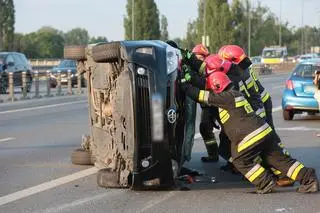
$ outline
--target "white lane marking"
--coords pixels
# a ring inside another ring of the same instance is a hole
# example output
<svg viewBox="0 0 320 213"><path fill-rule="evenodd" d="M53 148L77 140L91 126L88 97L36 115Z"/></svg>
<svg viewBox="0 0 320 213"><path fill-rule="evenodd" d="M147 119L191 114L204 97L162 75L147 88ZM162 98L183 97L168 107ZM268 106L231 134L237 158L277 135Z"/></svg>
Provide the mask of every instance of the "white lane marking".
<svg viewBox="0 0 320 213"><path fill-rule="evenodd" d="M271 89L273 90L281 88L284 88L284 85L279 85L281 86L273 86Z"/></svg>
<svg viewBox="0 0 320 213"><path fill-rule="evenodd" d="M87 204L92 202L100 200L104 198L120 195L120 194L124 193L124 190L116 189L117 190L109 191L108 191L104 193L93 196L82 198L84 199L79 199L70 203L64 203L64 204L53 207L40 211L42 213L49 213L64 212L68 210L66 209L71 209L81 205Z"/></svg>
<svg viewBox="0 0 320 213"><path fill-rule="evenodd" d="M281 104L280 106L274 107L272 110L272 112L276 112L281 110L282 108ZM200 133L196 133L194 137L194 139L198 139L201 138L201 134ZM219 132L220 132L220 130L214 129L213 131L214 133Z"/></svg>
<svg viewBox="0 0 320 213"><path fill-rule="evenodd" d="M70 182L90 175L97 173L98 169L95 167L91 167L93 168L86 169L76 173L63 177L43 183L39 185L35 186L10 194L0 197L0 206L10 203L15 201L35 194L46 190L51 189L56 187Z"/></svg>
<svg viewBox="0 0 320 213"><path fill-rule="evenodd" d="M310 128L303 126L299 126L297 127L292 127L276 128L276 129L280 131L320 131L320 128Z"/></svg>
<svg viewBox="0 0 320 213"><path fill-rule="evenodd" d="M156 198L148 202L139 212L140 213L142 213L148 210L154 206L163 202L166 200L167 200L176 194L175 191L172 191L166 194L162 197L159 199L160 198Z"/></svg>
<svg viewBox="0 0 320 213"><path fill-rule="evenodd" d="M18 109L14 110L1 111L0 114L7 114L16 112L20 112L34 110L50 108L61 106L70 105L74 104L83 103L87 102L87 100L80 100L82 101L77 101L64 103L48 105L34 107Z"/></svg>
<svg viewBox="0 0 320 213"><path fill-rule="evenodd" d="M4 142L12 140L16 139L15 138L9 137L7 138L0 139L0 142Z"/></svg>

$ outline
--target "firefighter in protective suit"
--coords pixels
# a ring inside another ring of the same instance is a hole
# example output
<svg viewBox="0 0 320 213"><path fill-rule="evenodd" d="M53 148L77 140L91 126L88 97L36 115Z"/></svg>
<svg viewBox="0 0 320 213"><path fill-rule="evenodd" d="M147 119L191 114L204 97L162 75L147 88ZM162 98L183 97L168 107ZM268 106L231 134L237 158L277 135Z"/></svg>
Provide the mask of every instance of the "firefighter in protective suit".
<svg viewBox="0 0 320 213"><path fill-rule="evenodd" d="M275 132L274 125L272 115L272 100L270 95L262 85L258 79L251 65L252 63L250 59L246 55L244 51L240 46L236 45L226 45L221 47L218 53L221 58L229 61L236 64L241 68L243 75L246 87L250 94L258 94L258 97L263 105L263 108L259 109L255 109L257 113L263 112L265 116L266 121L273 129ZM280 177L279 181L277 183L282 186L290 186L295 183L292 181L279 171L273 168L270 168L274 173ZM289 155L289 153L284 147L284 145L278 135L279 134L275 134L276 140L278 144L283 150L285 154ZM230 154L227 148L225 149L219 147L219 152L225 153L226 156L230 155Z"/></svg>
<svg viewBox="0 0 320 213"><path fill-rule="evenodd" d="M218 147L217 141L214 132L213 134L213 129L218 127L215 123L216 119L218 115L218 111L216 107L206 107L205 105L201 104L202 111L201 114L201 119L199 127L199 130L204 142L207 152L208 156L205 156L201 157L202 162L216 162L219 160ZM207 48L202 44L199 44L194 47L192 51L195 55L198 60L203 61L204 61L209 54L209 52Z"/></svg>
<svg viewBox="0 0 320 213"><path fill-rule="evenodd" d="M255 113L250 105L241 92L234 90L232 83L225 73L221 72L213 72L206 78L206 88L212 91L200 90L197 86L197 80L192 80L198 76L192 76L191 80L187 81L181 75L179 81L180 89L186 93L189 97L198 102L219 108L219 115L223 129L231 142L231 153L235 167L252 183L257 187L256 192L260 194L270 193L276 185L276 177L261 165L254 160L259 156L270 165L285 173L293 180L300 181L300 186L297 191L304 193L318 192L319 188L318 180L314 169L305 167L303 164L287 155L284 154L281 148L277 144L275 135L271 126L262 118Z"/></svg>

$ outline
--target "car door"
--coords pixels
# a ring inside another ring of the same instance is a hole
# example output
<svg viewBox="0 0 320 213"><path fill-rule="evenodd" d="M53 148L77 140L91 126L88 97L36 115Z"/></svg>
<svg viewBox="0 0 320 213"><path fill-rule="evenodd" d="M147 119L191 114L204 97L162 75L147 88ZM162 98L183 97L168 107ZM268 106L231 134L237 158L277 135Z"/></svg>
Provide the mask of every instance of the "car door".
<svg viewBox="0 0 320 213"><path fill-rule="evenodd" d="M14 59L15 65L13 77L14 77L14 85L17 86L22 86L22 72L25 71L24 64L23 66L23 61L21 59L18 54L14 53L15 54L12 54Z"/></svg>

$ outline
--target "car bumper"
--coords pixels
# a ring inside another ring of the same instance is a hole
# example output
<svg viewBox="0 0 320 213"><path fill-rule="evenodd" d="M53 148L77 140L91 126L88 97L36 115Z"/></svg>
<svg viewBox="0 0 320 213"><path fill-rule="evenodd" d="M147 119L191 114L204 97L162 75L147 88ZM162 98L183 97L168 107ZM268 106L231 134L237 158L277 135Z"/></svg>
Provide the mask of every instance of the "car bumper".
<svg viewBox="0 0 320 213"><path fill-rule="evenodd" d="M319 107L318 103L314 97L302 97L296 96L294 92L290 90L285 90L282 97L282 109L285 110L304 111L319 111Z"/></svg>

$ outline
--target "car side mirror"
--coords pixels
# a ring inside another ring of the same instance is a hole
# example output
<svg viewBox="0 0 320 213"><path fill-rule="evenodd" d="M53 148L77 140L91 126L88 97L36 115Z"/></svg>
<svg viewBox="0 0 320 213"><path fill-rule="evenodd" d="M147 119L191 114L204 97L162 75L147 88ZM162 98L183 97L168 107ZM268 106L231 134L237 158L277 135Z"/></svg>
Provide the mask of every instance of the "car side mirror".
<svg viewBox="0 0 320 213"><path fill-rule="evenodd" d="M12 61L10 61L10 63L9 61L7 65L10 66L14 66L14 62Z"/></svg>

